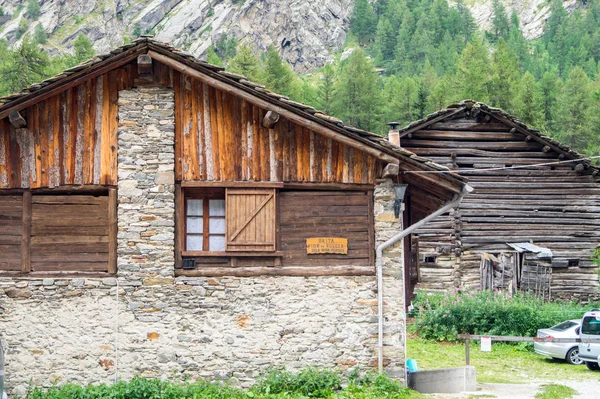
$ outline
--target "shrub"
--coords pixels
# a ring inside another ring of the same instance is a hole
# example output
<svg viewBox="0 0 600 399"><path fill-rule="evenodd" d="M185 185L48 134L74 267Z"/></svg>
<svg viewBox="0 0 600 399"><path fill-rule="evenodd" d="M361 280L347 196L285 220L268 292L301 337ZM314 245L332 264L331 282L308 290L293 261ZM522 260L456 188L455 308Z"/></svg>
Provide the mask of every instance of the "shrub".
<svg viewBox="0 0 600 399"><path fill-rule="evenodd" d="M279 370L270 370L252 389L253 392L261 394L268 394L295 393L318 398L329 397L336 391L340 389L340 375L332 371L309 368L301 371L297 374Z"/></svg>
<svg viewBox="0 0 600 399"><path fill-rule="evenodd" d="M310 368L294 374L284 371L271 370L265 374L261 380L248 391L233 388L223 384L200 381L193 383L180 384L152 379L137 377L129 382L119 382L113 385L92 385L84 387L71 384L48 389L34 388L27 394L26 399L103 399L107 398L120 399L268 399L284 398L295 399L320 398L351 399L401 399L414 397L413 392L384 376L369 375L358 379L358 372L349 378L349 386L343 390L340 385L340 375L334 371Z"/></svg>
<svg viewBox="0 0 600 399"><path fill-rule="evenodd" d="M500 293L495 293L488 291L473 293L449 293L428 295L423 293L417 293L415 325L418 333L422 338L454 341L460 333L484 335L523 336L535 336L537 329L549 327L565 320L581 318L584 312L590 309L592 305L583 306L574 303L552 302L544 302L534 297L527 295L517 295L513 297Z"/></svg>

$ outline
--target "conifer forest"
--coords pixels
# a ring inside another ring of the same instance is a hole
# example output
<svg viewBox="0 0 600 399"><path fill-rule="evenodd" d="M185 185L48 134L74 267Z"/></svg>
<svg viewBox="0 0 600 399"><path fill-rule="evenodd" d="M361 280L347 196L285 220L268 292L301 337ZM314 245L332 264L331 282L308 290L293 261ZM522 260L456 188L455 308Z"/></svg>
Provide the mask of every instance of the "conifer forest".
<svg viewBox="0 0 600 399"><path fill-rule="evenodd" d="M403 125L463 99L473 99L507 111L529 125L587 155L600 155L600 0L583 0L577 9L568 14L560 0L550 0L551 13L541 37L528 41L520 30L518 14L509 12L499 0L494 0L491 30L481 31L463 0L356 0L344 51L339 53L334 62L308 74L296 74L273 47L262 53L243 41L223 36L207 51L207 61L221 65L292 99L309 104L354 126L382 134L387 131L386 122L395 121ZM0 41L0 52L5 55L0 61L0 94L5 96L94 56L91 40L81 35L76 42L73 54L50 56L39 47L47 38L41 26L32 37L26 36L19 46L10 48L5 40ZM35 24L39 11L39 1L29 0L26 23Z"/></svg>

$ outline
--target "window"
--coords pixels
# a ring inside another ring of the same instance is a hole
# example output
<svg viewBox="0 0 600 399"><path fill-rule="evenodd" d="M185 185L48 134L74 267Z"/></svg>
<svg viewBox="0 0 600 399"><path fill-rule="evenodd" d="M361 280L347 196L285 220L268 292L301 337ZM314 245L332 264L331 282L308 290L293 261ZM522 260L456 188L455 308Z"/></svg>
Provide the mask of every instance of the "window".
<svg viewBox="0 0 600 399"><path fill-rule="evenodd" d="M186 198L186 251L196 251L221 252L225 251L225 205L224 192L212 192L198 198Z"/></svg>
<svg viewBox="0 0 600 399"><path fill-rule="evenodd" d="M564 322L563 322L550 328L551 330L558 331L565 331L577 325L577 323L570 321L566 321Z"/></svg>
<svg viewBox="0 0 600 399"><path fill-rule="evenodd" d="M256 189L236 188L218 189L204 188L194 189L185 190L185 220L184 256L198 256L215 254L222 255L229 252L271 252L276 251L276 189Z"/></svg>
<svg viewBox="0 0 600 399"><path fill-rule="evenodd" d="M600 320L599 320L594 317L585 317L583 320L581 332L584 334L596 335L600 335Z"/></svg>

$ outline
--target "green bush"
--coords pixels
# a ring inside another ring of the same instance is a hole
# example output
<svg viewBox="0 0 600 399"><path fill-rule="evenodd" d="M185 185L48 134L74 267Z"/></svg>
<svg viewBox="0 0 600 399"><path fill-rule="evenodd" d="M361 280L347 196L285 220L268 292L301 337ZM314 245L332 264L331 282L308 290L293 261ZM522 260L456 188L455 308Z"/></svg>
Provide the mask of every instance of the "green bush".
<svg viewBox="0 0 600 399"><path fill-rule="evenodd" d="M252 389L252 391L261 394L269 394L294 393L319 398L329 397L336 391L340 390L340 375L332 371L309 368L299 372L297 375L286 371L274 370L269 371Z"/></svg>
<svg viewBox="0 0 600 399"><path fill-rule="evenodd" d="M493 293L489 291L478 292L433 294L418 293L417 298L414 302L415 306L415 326L419 336L429 339L454 341L460 333L484 335L519 336L535 336L537 329L550 327L565 320L581 318L584 312L590 309L593 305L579 305L574 303L554 302L545 302L528 295L517 295L512 297L503 293Z"/></svg>
<svg viewBox="0 0 600 399"><path fill-rule="evenodd" d="M352 374L348 379L348 386L342 390L340 375L334 371L310 368L294 374L284 371L269 370L249 391L234 388L223 384L201 381L193 383L179 384L160 380L137 377L128 382L119 382L113 385L92 385L83 387L71 384L48 389L34 388L27 394L26 399L277 399L281 398L296 399L319 398L344 399L404 399L421 397L385 376L368 375L358 379L358 372Z"/></svg>

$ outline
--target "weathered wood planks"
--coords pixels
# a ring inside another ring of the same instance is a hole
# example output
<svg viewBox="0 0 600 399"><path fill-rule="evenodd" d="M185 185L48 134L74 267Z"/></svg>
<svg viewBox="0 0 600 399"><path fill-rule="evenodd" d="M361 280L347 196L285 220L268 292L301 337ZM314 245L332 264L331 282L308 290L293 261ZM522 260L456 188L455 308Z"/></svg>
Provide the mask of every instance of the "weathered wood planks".
<svg viewBox="0 0 600 399"><path fill-rule="evenodd" d="M176 131L176 169L177 181L266 181L373 184L377 174L377 161L371 156L322 136L317 133L293 123L282 116L271 128L265 128L262 123L268 111L178 72L174 72Z"/></svg>
<svg viewBox="0 0 600 399"><path fill-rule="evenodd" d="M600 239L600 185L598 179L589 174L581 175L574 170L575 164L491 171L476 171L480 168L525 165L563 160L560 153L535 140L527 140L525 134L492 118L487 122L480 120L464 118L442 121L416 131L401 140L403 147L451 168L463 170L475 169L464 173L475 190L464 198L458 210L436 220L418 231L421 255L438 257L435 263L421 269L424 278L420 287L450 287L460 283L469 286L479 278L479 252L500 252L510 250L505 242L532 242L553 250L553 278L552 282L553 296L572 291L577 282L582 293L593 293L598 285L590 256ZM443 265L453 265L456 260L443 258L453 249L460 249L463 253L456 269L447 272ZM569 266L569 262L578 263L577 267ZM442 269L445 280L439 278Z"/></svg>
<svg viewBox="0 0 600 399"><path fill-rule="evenodd" d="M26 121L26 127L16 129L7 118L0 121L0 189L21 188L51 188L73 185L117 185L117 137L118 91L131 86L135 69L127 65L119 69L113 70L33 104L20 113Z"/></svg>

